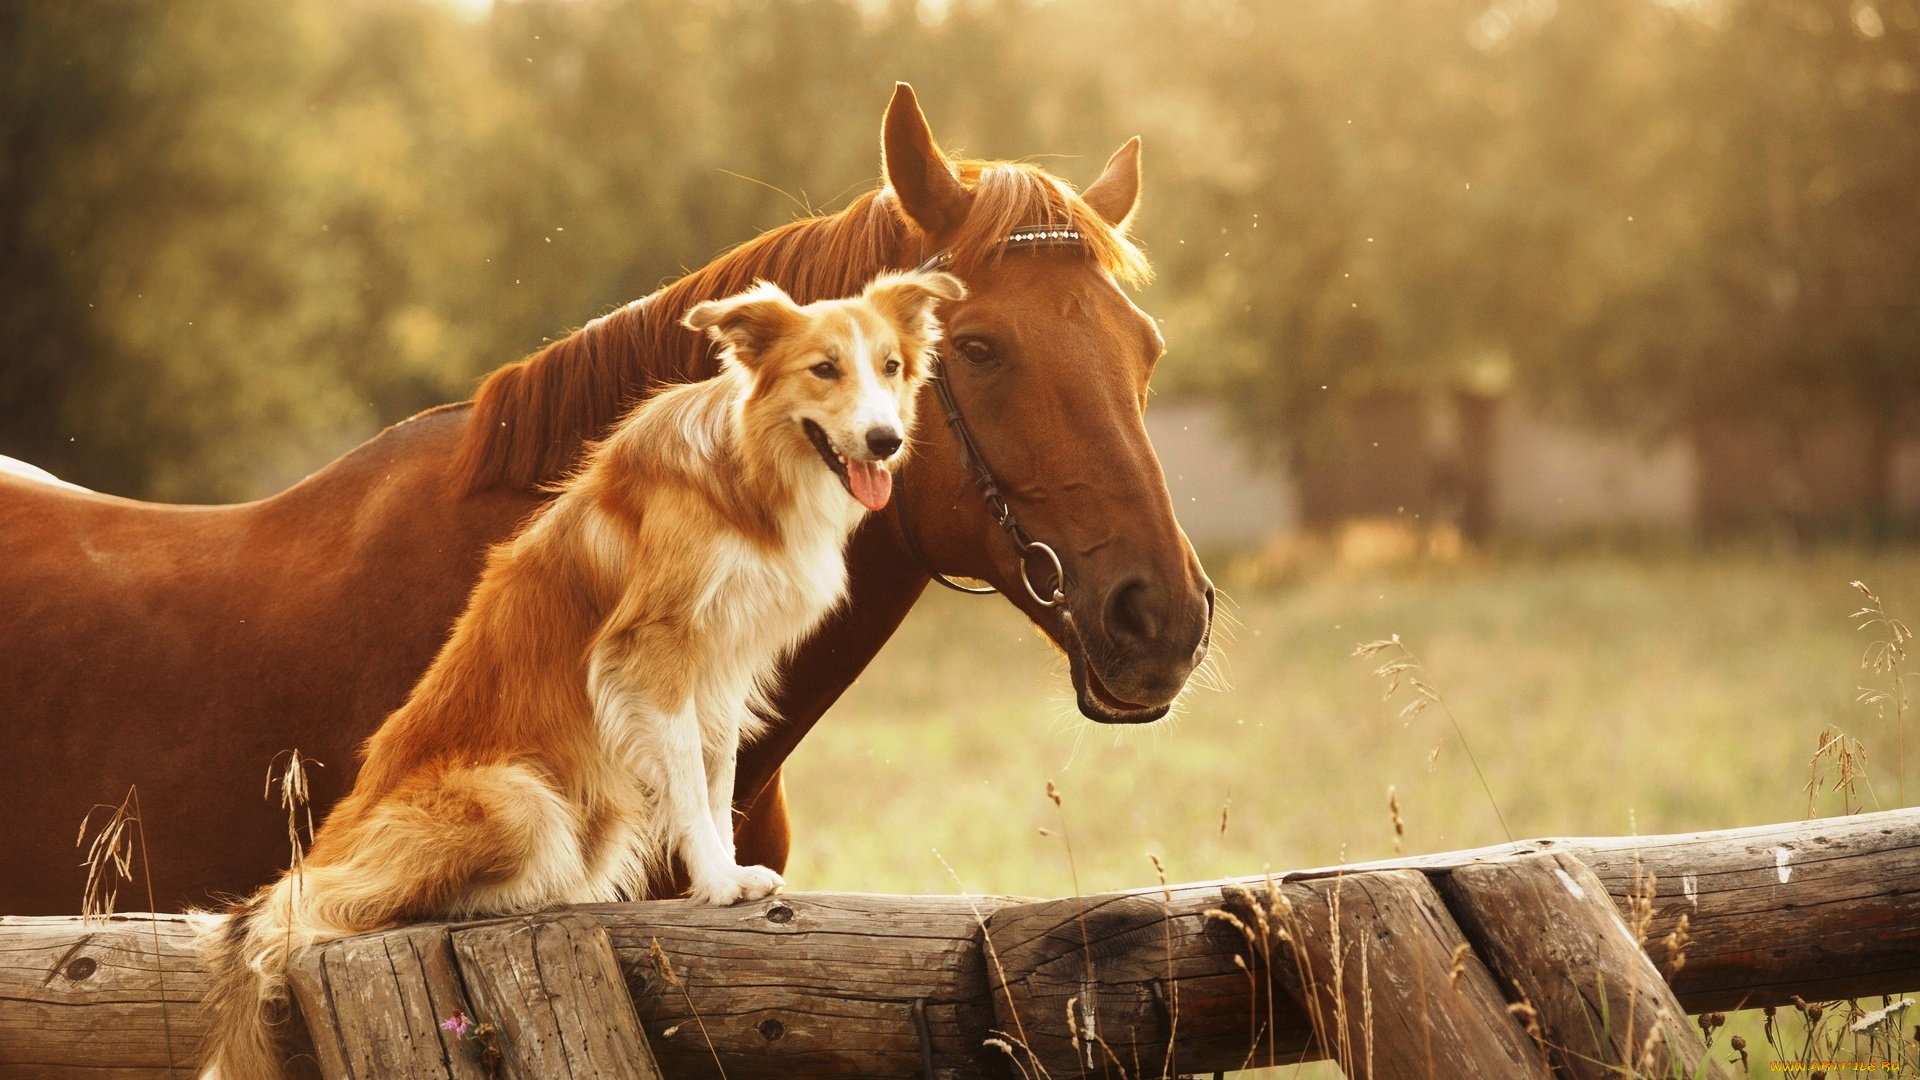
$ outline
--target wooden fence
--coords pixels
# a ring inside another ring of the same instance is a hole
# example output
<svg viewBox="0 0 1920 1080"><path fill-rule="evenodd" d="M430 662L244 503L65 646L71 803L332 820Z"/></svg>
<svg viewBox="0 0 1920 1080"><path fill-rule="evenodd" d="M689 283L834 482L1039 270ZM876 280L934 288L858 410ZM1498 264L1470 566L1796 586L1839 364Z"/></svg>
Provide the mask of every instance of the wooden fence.
<svg viewBox="0 0 1920 1080"><path fill-rule="evenodd" d="M788 1077L1163 1076L1334 1056L1352 1078L1419 1076L1604 1077L1619 1062L1693 1070L1705 1050L1686 1014L1920 989L1920 809L1678 836L1551 840L1262 877L1053 900L800 893L722 909L672 901L582 907L517 919L415 926L319 946L298 955L291 976L305 1024L288 1026L303 1069L331 1080L397 1077ZM205 974L192 957L185 918L126 914L90 927L73 918L0 918L0 1076L128 1079L191 1075ZM489 1027L478 1036L442 1026L457 1011ZM1666 943L1685 922L1684 963ZM1627 920L1642 919L1647 949L1637 948Z"/></svg>

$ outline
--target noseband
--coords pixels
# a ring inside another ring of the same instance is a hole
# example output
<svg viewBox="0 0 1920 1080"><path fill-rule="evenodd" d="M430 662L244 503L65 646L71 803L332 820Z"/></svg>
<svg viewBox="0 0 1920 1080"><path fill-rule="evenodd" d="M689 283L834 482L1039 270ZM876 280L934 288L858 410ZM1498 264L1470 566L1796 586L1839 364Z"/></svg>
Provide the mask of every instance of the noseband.
<svg viewBox="0 0 1920 1080"><path fill-rule="evenodd" d="M946 373L942 356L936 353L929 378L939 398L947 425L954 437L962 467L970 475L983 498L989 513L1007 536L1018 558L1021 582L1032 599L1043 608L1059 607L1065 599L1064 566L1052 547L1033 538L1022 525L999 488L963 416ZM1006 248L1083 247L1083 237L1071 227L1037 226L1014 230L1002 243ZM903 538L919 565L936 582L955 591L977 595L995 593L994 587L975 588L959 584L933 568L919 545L909 521L904 497L895 501ZM1036 553L1044 558L1053 580L1047 597L1036 589L1028 568ZM944 250L922 261L916 269L926 271L942 269L952 263L953 255Z"/></svg>

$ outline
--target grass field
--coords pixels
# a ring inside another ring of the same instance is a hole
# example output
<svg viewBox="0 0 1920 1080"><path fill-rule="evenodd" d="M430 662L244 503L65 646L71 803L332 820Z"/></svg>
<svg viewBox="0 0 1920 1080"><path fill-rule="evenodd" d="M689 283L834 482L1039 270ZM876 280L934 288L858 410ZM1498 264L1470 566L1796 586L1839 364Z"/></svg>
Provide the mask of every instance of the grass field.
<svg viewBox="0 0 1920 1080"><path fill-rule="evenodd" d="M1544 835L1651 833L1739 826L1807 817L1808 758L1823 727L1833 724L1866 743L1870 766L1858 800L1870 809L1900 805L1900 740L1893 724L1856 700L1868 636L1846 617L1860 605L1849 580L1865 579L1898 615L1920 619L1920 551L1839 549L1797 552L1751 550L1529 553L1363 572L1329 566L1281 586L1239 587L1222 575L1238 625L1221 645L1230 689L1192 691L1177 719L1145 729L1103 729L1082 721L1073 707L1063 664L1005 601L931 591L878 660L793 757L788 777L797 834L790 888L1062 895L1152 884L1151 851L1178 881L1370 859L1394 853L1387 789L1396 788L1410 854ZM1397 634L1415 651L1458 722L1465 745L1438 708L1401 721L1407 689L1388 702L1356 644ZM1920 802L1920 738L1909 732L1908 797ZM1065 796L1059 811L1044 796L1049 778ZM1469 762L1468 747L1484 771L1491 801ZM1825 795L1817 812L1837 812L1839 796Z"/></svg>

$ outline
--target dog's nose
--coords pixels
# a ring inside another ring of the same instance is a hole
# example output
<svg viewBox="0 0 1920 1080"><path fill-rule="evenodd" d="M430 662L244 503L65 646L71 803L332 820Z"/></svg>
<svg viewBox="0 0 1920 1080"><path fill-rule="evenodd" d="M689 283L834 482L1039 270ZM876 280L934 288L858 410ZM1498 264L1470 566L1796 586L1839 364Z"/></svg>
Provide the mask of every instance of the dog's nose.
<svg viewBox="0 0 1920 1080"><path fill-rule="evenodd" d="M873 427L865 435L867 447L877 460L891 457L901 447L903 440L899 432L886 427Z"/></svg>

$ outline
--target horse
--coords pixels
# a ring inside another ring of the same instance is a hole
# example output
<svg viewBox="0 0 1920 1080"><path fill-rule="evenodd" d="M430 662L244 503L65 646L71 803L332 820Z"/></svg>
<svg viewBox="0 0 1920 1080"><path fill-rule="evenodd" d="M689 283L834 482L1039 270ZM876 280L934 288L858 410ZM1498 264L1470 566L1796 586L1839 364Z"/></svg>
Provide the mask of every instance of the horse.
<svg viewBox="0 0 1920 1080"><path fill-rule="evenodd" d="M762 738L742 750L735 784L739 858L785 871L790 838L780 765L889 638L931 581L982 580L1022 610L1066 655L1081 711L1099 723L1148 723L1166 712L1210 647L1214 590L1179 525L1141 418L1162 335L1121 287L1145 281L1150 264L1127 236L1141 186L1139 139L1128 141L1083 192L1029 163L950 160L939 148L910 86L898 83L882 123L882 183L838 212L788 222L485 378L472 401L433 408L391 427L276 496L232 506L160 506L0 474L0 822L0 912L63 915L79 908L85 876L72 836L90 807L121 804L134 788L147 874L121 892L162 911L249 893L288 865L290 821L260 799L270 764L291 750L324 766L308 773L311 812L322 813L352 786L360 745L405 696L447 638L493 544L509 536L626 409L658 388L714 374L714 347L680 323L689 307L769 279L802 304L852 294L883 269L945 268L965 281L970 297L942 309L947 335L890 513L872 515L848 545L849 599L796 653Z"/></svg>

